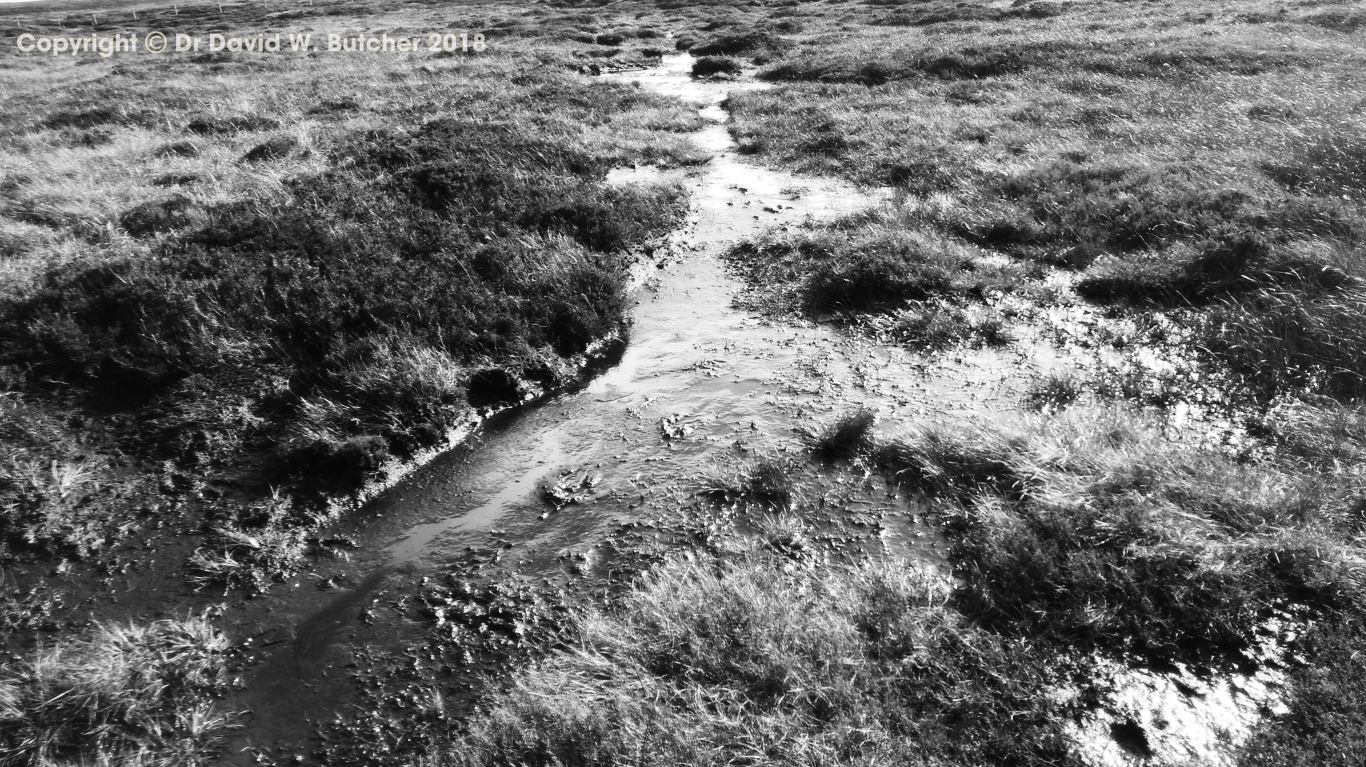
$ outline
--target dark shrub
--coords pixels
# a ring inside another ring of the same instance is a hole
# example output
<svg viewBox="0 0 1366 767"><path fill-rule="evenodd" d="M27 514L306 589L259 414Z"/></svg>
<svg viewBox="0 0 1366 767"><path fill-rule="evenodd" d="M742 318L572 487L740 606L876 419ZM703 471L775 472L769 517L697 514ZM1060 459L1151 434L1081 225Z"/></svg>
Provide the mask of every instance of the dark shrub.
<svg viewBox="0 0 1366 767"><path fill-rule="evenodd" d="M148 122L148 115L108 106L99 106L81 110L61 111L51 115L43 121L42 126L53 129L71 128L81 130L87 130L107 125L124 125L143 124Z"/></svg>
<svg viewBox="0 0 1366 767"><path fill-rule="evenodd" d="M182 186L190 185L198 182L201 178L196 174L188 173L172 173L161 175L151 180L151 186L163 187Z"/></svg>
<svg viewBox="0 0 1366 767"><path fill-rule="evenodd" d="M1217 298L1279 286L1290 287L1309 294L1339 291L1356 281L1334 266L1304 260L1277 251L1265 237L1252 232L1215 238L1202 244L1197 256L1183 263L1149 262L1116 262L1077 283L1078 293L1094 300L1123 300L1132 302L1170 304L1205 304Z"/></svg>
<svg viewBox="0 0 1366 767"><path fill-rule="evenodd" d="M951 189L955 183L955 177L943 168L940 163L932 159L907 159L899 161L889 161L883 168L882 172L887 185L898 187L919 195L926 195L933 192Z"/></svg>
<svg viewBox="0 0 1366 767"><path fill-rule="evenodd" d="M308 475L310 479L320 480L329 485L347 489L359 486L368 475L379 469L390 456L387 442L379 436L366 435L339 440L318 439L288 451L284 457L282 468L288 473Z"/></svg>
<svg viewBox="0 0 1366 767"><path fill-rule="evenodd" d="M492 368L478 371L471 375L466 386L468 404L475 407L483 407L520 402L526 393L525 385L516 376L501 368Z"/></svg>

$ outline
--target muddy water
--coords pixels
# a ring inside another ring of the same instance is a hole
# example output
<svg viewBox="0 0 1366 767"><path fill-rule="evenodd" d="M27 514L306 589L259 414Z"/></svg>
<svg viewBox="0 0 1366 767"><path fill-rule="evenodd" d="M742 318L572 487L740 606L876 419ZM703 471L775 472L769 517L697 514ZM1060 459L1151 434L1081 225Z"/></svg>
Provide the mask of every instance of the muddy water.
<svg viewBox="0 0 1366 767"><path fill-rule="evenodd" d="M396 647L425 629L417 625L367 625L370 604L392 583L439 571L471 549L495 549L527 574L557 574L609 526L649 513L653 497L686 497L697 489L699 477L752 456L791 449L795 427L811 427L857 407L872 408L890 420L908 421L1016 410L1027 383L1069 361L1026 345L926 357L904 348L884 346L818 324L775 322L732 307L740 288L718 258L729 243L762 230L857 211L885 196L826 179L804 178L751 165L737 155L725 125L724 99L731 90L763 87L758 83L692 81L689 56L670 57L658 70L609 76L692 102L709 124L693 137L715 157L699 170L663 172L650 167L615 170L608 181L623 184L679 180L689 186L693 202L690 217L657 259L636 272L631 343L618 364L584 388L487 423L471 445L441 457L368 505L336 531L359 541L358 552L348 561L328 563L265 599L251 628L267 659L251 676L238 706L254 715L231 750L303 743L314 723L329 718L354 696L339 644L362 642ZM854 493L835 479L811 490L831 503L862 505L892 521L882 539L887 552L926 562L943 558L902 498Z"/></svg>

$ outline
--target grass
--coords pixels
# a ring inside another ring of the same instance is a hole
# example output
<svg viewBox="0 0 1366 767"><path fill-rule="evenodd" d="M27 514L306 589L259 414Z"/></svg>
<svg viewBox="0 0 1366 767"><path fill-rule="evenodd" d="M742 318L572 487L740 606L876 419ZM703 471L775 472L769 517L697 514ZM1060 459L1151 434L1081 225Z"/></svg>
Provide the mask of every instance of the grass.
<svg viewBox="0 0 1366 767"><path fill-rule="evenodd" d="M820 461L827 463L850 460L866 452L870 448L872 439L871 430L876 421L876 414L872 411L864 409L849 413L816 430L804 430L798 434Z"/></svg>
<svg viewBox="0 0 1366 767"><path fill-rule="evenodd" d="M271 484L349 490L388 462L418 454L471 411L505 405L572 379L585 351L625 332L624 268L634 251L680 223L681 187L609 188L607 169L639 163L685 167L708 159L681 136L701 125L690 107L583 75L647 65L671 47L698 55L698 75L741 75L750 64L774 87L728 100L738 149L759 162L891 188L890 202L858 217L764 233L730 252L752 309L832 320L920 350L1011 342L1006 305L1074 294L1119 316L1174 318L1215 378L1246 389L1251 449L1210 452L1173 441L1160 414L1080 406L1081 383L1060 376L1022 393L1041 412L1014 424L880 425L858 411L804 437L818 459L879 467L905 490L925 496L948 543L952 577L891 561L827 565L792 462L762 455L702 478L703 495L753 511L745 538L658 565L617 601L546 613L547 645L420 760L430 764L1076 764L1064 723L1105 697L1103 683L1083 684L1095 656L1216 671L1237 663L1271 612L1289 604L1311 616L1291 677L1290 713L1270 719L1239 753L1245 764L1348 762L1359 749L1361 466L1363 182L1361 13L1345 7L1235 0L1222 6L1023 3L1010 7L878 2L642 4L294 9L291 24L486 29L489 52L394 59L186 57L78 63L2 58L7 97L27 106L0 117L0 501L4 556L90 557L127 533L132 508L182 509L123 499L126 485L192 488L246 474L262 501L216 504L190 572L200 587L257 590L305 565L319 507L303 495L264 499ZM227 721L207 708L222 640L157 624L67 640L0 682L0 743L19 761L205 761ZM264 25L261 8L200 6L102 22L111 28ZM466 633L523 638L515 616L454 595L441 614ZM1180 384L1117 374L1096 389L1164 408ZM32 24L53 33L86 21L43 13ZM114 681L96 670L138 669Z"/></svg>
<svg viewBox="0 0 1366 767"><path fill-rule="evenodd" d="M834 571L785 573L762 553L716 563L672 561L647 574L616 611L584 614L572 648L522 672L470 722L461 738L422 764L681 764L754 763L985 762L1007 757L1020 764L1075 764L1052 724L1061 711L1043 691L1052 678L1030 646L971 629L944 608L948 585L938 577L899 562ZM995 671L1006 665L1024 672L1007 679Z"/></svg>
<svg viewBox="0 0 1366 767"><path fill-rule="evenodd" d="M6 670L0 680L0 755L5 764L108 763L154 765L194 765L215 763L221 738L233 724L233 717L215 711L211 696L226 689L225 640L203 617L132 625L103 624L86 636L67 638L35 652L28 661Z"/></svg>
<svg viewBox="0 0 1366 767"><path fill-rule="evenodd" d="M1363 639L1360 625L1346 622L1330 622L1311 627L1304 641L1316 658L1313 665L1293 670L1291 677L1294 686L1288 712L1263 724L1242 751L1238 763L1242 767L1261 767L1265 765L1349 765L1363 746L1362 736L1366 713L1360 705L1361 691L1366 680L1357 659Z"/></svg>
<svg viewBox="0 0 1366 767"><path fill-rule="evenodd" d="M475 411L520 402L530 393L561 388L582 374L587 355L610 354L628 335L623 283L631 253L676 226L687 204L680 185L612 187L604 182L610 168L642 162L671 166L698 164L708 158L682 135L701 125L694 109L630 85L591 80L578 70L635 66L657 58L658 23L622 16L606 28L566 10L538 9L487 17L481 5L441 14L441 23L487 29L492 48L482 54L261 59L192 55L85 62L4 57L6 92L32 109L0 119L0 254L0 359L6 395L44 435L4 433L0 447L18 460L0 483L5 556L87 556L127 533L129 510L111 508L111 488L132 485L166 465L195 478L231 477L264 498L274 486L291 489L302 506L355 491L380 468L436 447ZM124 30L208 23L257 29L266 11L258 7L189 7L112 13L109 24ZM393 22L393 29L433 16L433 8L383 11L330 5L298 14L341 26ZM66 494L49 492L41 476L51 462L72 463L79 452L83 464L114 467L104 485ZM289 562L216 534L199 570L218 583L228 561ZM57 33L89 19L39 14L24 22ZM275 523L271 534L289 538L304 515ZM254 541L265 533L229 520L227 528ZM84 75L96 70L106 79L97 87ZM574 39L596 25L587 43Z"/></svg>
<svg viewBox="0 0 1366 767"><path fill-rule="evenodd" d="M954 544L951 558L965 583L956 596L956 606L990 627L1012 635L1042 636L1165 662L1185 657L1230 658L1248 647L1255 629L1276 604L1288 601L1339 616L1360 610L1359 584L1352 572L1355 544L1354 479L1335 477L1333 486L1280 465L1244 466L1230 459L1164 442L1153 427L1125 413L1078 408L1016 431L923 429L912 436L876 446L874 460L902 484L945 500L939 512Z"/></svg>
<svg viewBox="0 0 1366 767"><path fill-rule="evenodd" d="M1036 410L1048 410L1065 408L1075 403L1083 394L1082 382L1070 374L1050 374L1035 383L1025 395L1025 404Z"/></svg>
<svg viewBox="0 0 1366 767"><path fill-rule="evenodd" d="M45 465L33 455L17 452L10 456L8 466L0 466L0 536L3 542L0 556L9 557L19 552L38 551L51 555L83 558L104 547L111 534L95 498L101 491L99 468L87 463L52 460Z"/></svg>
<svg viewBox="0 0 1366 767"><path fill-rule="evenodd" d="M761 457L745 462L720 465L702 479L701 494L718 502L727 504L739 502L757 504L764 507L783 509L790 508L796 498L796 489L793 477L794 467L791 461L780 457Z"/></svg>
<svg viewBox="0 0 1366 767"><path fill-rule="evenodd" d="M1366 395L1366 341L1359 319L1364 297L1358 290L1312 299L1288 290L1267 288L1222 304L1210 317L1205 339L1210 351L1225 362L1267 401L1282 393L1301 391L1325 394L1345 401L1360 402Z"/></svg>
<svg viewBox="0 0 1366 767"><path fill-rule="evenodd" d="M691 68L691 74L695 77L713 77L719 75L737 76L743 72L743 65L735 59L723 56L704 56L696 59Z"/></svg>
<svg viewBox="0 0 1366 767"><path fill-rule="evenodd" d="M516 129L437 120L410 137L346 136L335 151L351 170L296 183L282 204L229 203L204 210L204 224L161 241L153 254L57 267L35 291L0 308L9 361L29 365L36 382L57 381L95 389L132 388L168 405L187 395L187 379L225 395L253 398L259 437L280 442L282 461L350 479L374 468L374 459L349 457L358 440L379 438L366 452L408 452L431 443L463 406L460 367L513 365L526 378L554 379L537 357L540 350L564 359L581 353L594 341L620 332L625 317L615 256L668 226L681 198L675 190L615 192L591 184L606 165L566 145L520 137ZM175 205L156 220L171 220L187 203L174 197ZM225 382L218 370L257 371ZM362 423L346 432L335 427L350 420ZM269 379L291 382L270 392Z"/></svg>
<svg viewBox="0 0 1366 767"><path fill-rule="evenodd" d="M851 413L805 439L881 467L901 487L926 494L949 543L952 576L887 557L832 564L801 507L761 517L733 542L718 542L657 563L608 604L579 605L572 628L544 656L488 690L479 709L419 764L762 764L962 763L1081 764L1079 745L1066 723L1107 701L1112 691L1093 666L1097 658L1120 658L1161 668L1177 662L1218 674L1242 667L1265 623L1290 605L1309 612L1293 647L1313 660L1292 669L1291 713L1266 720L1250 741L1228 747L1241 764L1348 762L1341 749L1357 740L1359 672L1349 665L1360 640L1358 452L1366 451L1360 413L1300 405L1281 409L1265 426L1283 437L1273 453L1254 463L1167 441L1151 419L1124 408L1074 407L1062 413L1023 417L1016 426L963 424L920 427L893 438L872 438L870 413Z"/></svg>
<svg viewBox="0 0 1366 767"><path fill-rule="evenodd" d="M933 228L934 213L922 209L885 208L826 224L812 224L739 243L726 256L751 286L744 300L747 306L771 313L799 312L815 318L828 317L876 330L889 340L924 349L939 349L972 339L994 346L1010 342L1001 317L971 305L986 296L1012 293L1025 275L1017 265L996 261L963 242L945 237Z"/></svg>
<svg viewBox="0 0 1366 767"><path fill-rule="evenodd" d="M768 296L803 297L814 312L877 313L960 290L973 265L992 255L1010 258L1017 282L1027 285L1046 268L1076 272L1075 289L1085 299L1138 311L1192 309L1212 366L1235 369L1258 401L1304 390L1352 399L1364 369L1341 319L1361 310L1361 117L1334 106L1359 101L1361 44L1344 30L1350 17L1307 8L1275 13L1256 0L1229 5L1217 16L1183 5L1141 10L1119 4L1081 7L1035 4L1004 9L958 7L945 2L848 8L838 27L822 19L760 71L776 88L734 95L731 130L742 151L791 169L893 188L897 195L887 209L871 214L887 231L882 240L916 238L914 255L866 242L832 248L806 232L760 238L737 249L744 260L767 260L768 268L741 267L749 281ZM907 319L931 345L961 335L961 325L939 312L923 312Z"/></svg>

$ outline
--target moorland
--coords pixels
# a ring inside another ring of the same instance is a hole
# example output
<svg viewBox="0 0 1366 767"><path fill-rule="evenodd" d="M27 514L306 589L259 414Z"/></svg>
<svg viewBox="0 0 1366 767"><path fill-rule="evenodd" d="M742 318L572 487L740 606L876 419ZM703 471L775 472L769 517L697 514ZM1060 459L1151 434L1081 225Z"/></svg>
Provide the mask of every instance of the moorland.
<svg viewBox="0 0 1366 767"><path fill-rule="evenodd" d="M1279 693L1234 740L1185 758L1235 765L1355 764L1366 728L1362 570L1366 370L1366 208L1366 8L1332 0L925 2L921 1L318 3L249 3L5 10L0 39L0 558L5 659L0 676L0 764L210 764L252 714L231 704L265 657L239 631L252 607L348 553L332 531L403 474L464 440L495 414L539 407L611 367L630 346L641 271L671 279L663 258L689 258L669 243L698 208L687 181L705 174L716 153L691 139L707 124L695 106L607 74L647 70L684 53L708 87L747 83L723 102L734 152L752 166L870 189L864 211L775 226L713 245L738 289L722 299L768 324L822 328L938 366L979 351L1065 348L1101 363L1026 375L1009 412L929 419L859 407L852 388L843 411L804 415L804 428L677 488L642 488L665 509L602 576L518 581L504 571L459 566L409 585L415 634L386 661L355 666L367 708L258 758L427 765L996 764L1181 763L1158 745L1170 722L1117 709L1124 669L1218 680L1274 669ZM53 57L15 52L17 36L185 30L208 32L482 33L486 47L389 55L187 53ZM852 511L812 501L831 483L912 499L945 553L938 563L853 553L819 531L852 524ZM655 183L609 183L621 168L656 168ZM1120 750L1090 747L1089 721ZM666 424L661 456L688 436Z"/></svg>

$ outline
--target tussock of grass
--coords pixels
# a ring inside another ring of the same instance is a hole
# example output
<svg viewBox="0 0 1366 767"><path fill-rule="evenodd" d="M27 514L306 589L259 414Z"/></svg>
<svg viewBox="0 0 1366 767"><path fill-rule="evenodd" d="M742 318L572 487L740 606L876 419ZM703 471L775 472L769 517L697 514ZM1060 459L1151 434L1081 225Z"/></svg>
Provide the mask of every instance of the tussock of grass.
<svg viewBox="0 0 1366 767"><path fill-rule="evenodd" d="M790 233L776 233L735 246L727 256L753 287L753 301L763 308L805 311L814 314L856 314L895 311L913 302L939 297L954 297L1013 288L1015 280L1008 271L982 268L969 245L938 233L927 225L927 215L919 211L886 207L833 224L801 229Z"/></svg>
<svg viewBox="0 0 1366 767"><path fill-rule="evenodd" d="M747 502L769 507L784 509L790 508L794 501L796 490L791 461L780 457L762 457L750 461L719 466L702 478L702 494L721 503Z"/></svg>
<svg viewBox="0 0 1366 767"><path fill-rule="evenodd" d="M1045 693L1050 671L1029 645L1003 639L966 626L944 607L948 587L941 579L899 563L786 575L767 557L754 554L730 563L667 563L648 574L613 613L592 613L581 619L582 637L571 649L517 675L509 690L492 698L459 739L430 764L596 764L695 765L725 763L802 764L983 762L1008 757L1020 764L1071 764L1065 744L1051 723L1060 711ZM998 671L1013 668L1009 680Z"/></svg>
<svg viewBox="0 0 1366 767"><path fill-rule="evenodd" d="M1366 397L1366 335L1360 319L1366 307L1366 295L1356 290L1316 298L1284 289L1265 288L1226 303L1210 315L1204 339L1209 351L1225 362L1257 393L1268 400L1283 394L1316 393L1358 402Z"/></svg>
<svg viewBox="0 0 1366 767"><path fill-rule="evenodd" d="M1051 374L1034 383L1025 394L1025 404L1036 410L1045 410L1065 408L1076 402L1082 395L1082 383L1070 374Z"/></svg>
<svg viewBox="0 0 1366 767"><path fill-rule="evenodd" d="M737 56L741 55L754 56L766 55L771 56L789 47L782 39L763 31L753 31L723 34L702 41L689 48L692 54L699 57L718 56Z"/></svg>
<svg viewBox="0 0 1366 767"><path fill-rule="evenodd" d="M1077 290L1083 296L1103 301L1122 300L1138 303L1204 305L1215 299L1275 288L1308 296L1336 293L1359 283L1359 278L1349 275L1337 266L1296 256L1289 248L1274 246L1256 235L1243 234L1202 242L1196 246L1197 255L1181 264L1154 262L1127 262L1116 259L1103 261L1078 283Z"/></svg>
<svg viewBox="0 0 1366 767"><path fill-rule="evenodd" d="M734 76L743 73L743 65L739 62L732 58L721 56L704 56L696 60L691 68L691 72L694 77L709 77L717 75L725 75Z"/></svg>
<svg viewBox="0 0 1366 767"><path fill-rule="evenodd" d="M1353 471L1356 467L1366 465L1366 415L1360 405L1350 406L1321 398L1311 402L1295 399L1283 401L1251 425L1251 430L1275 446L1282 457L1311 467L1327 464Z"/></svg>
<svg viewBox="0 0 1366 767"><path fill-rule="evenodd" d="M889 318L891 323L879 327L880 333L890 340L918 350L937 351L970 341L981 345L997 347L1008 345L1013 339L1001 314L993 310L964 308L942 299L914 303Z"/></svg>
<svg viewBox="0 0 1366 767"><path fill-rule="evenodd" d="M191 579L198 589L213 586L224 588L242 587L257 593L265 593L270 582L282 580L302 568L308 548L300 530L284 528L277 522L260 529L242 530L224 527L218 530L215 539L208 546L197 549L191 556L188 564L192 572Z"/></svg>
<svg viewBox="0 0 1366 767"><path fill-rule="evenodd" d="M843 416L815 431L804 431L799 434L819 460L826 462L845 461L850 460L864 453L871 447L872 439L871 430L876 421L876 414L872 411L864 409L853 412Z"/></svg>
<svg viewBox="0 0 1366 767"><path fill-rule="evenodd" d="M83 558L102 549L116 534L95 499L102 489L102 468L86 462L59 460L43 461L26 451L18 450L0 468L0 530L0 560L8 559L17 552L34 551L57 556Z"/></svg>
<svg viewBox="0 0 1366 767"><path fill-rule="evenodd" d="M5 671L0 681L0 761L9 764L115 763L120 764L195 765L215 763L221 738L233 723L232 717L215 712L211 697L226 688L225 639L202 617L181 621L169 620L140 625L102 624L89 636L66 639L49 648L40 649L31 659Z"/></svg>

